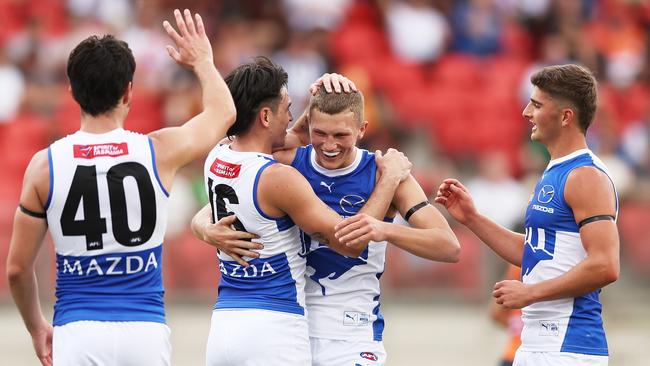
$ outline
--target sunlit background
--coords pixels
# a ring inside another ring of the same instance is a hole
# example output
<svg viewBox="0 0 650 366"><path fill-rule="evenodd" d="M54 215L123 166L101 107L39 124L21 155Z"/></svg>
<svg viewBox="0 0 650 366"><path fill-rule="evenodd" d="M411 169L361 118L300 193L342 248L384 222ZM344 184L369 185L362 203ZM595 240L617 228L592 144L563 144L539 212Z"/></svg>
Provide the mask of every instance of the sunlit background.
<svg viewBox="0 0 650 366"><path fill-rule="evenodd" d="M620 196L621 278L603 292L605 326L610 339L611 365L647 366L650 353L650 144L650 2L642 0L374 0L181 1L177 0L0 0L0 271L4 272L13 216L18 202L24 170L32 155L55 140L78 129L80 111L67 90L65 67L69 51L90 34L114 34L128 42L137 61L132 109L126 122L127 129L143 132L180 124L201 110L200 89L192 74L174 64L163 47L169 42L161 24L176 6L201 13L214 48L215 62L222 75L255 56L268 55L287 70L294 117L301 114L307 101L309 84L325 72L339 72L353 79L366 96L366 116L371 127L360 145L371 150L395 147L405 152L414 164L413 173L430 197L445 177L459 177L469 188L481 212L513 230L521 226L524 210L534 184L549 159L544 147L529 142L530 124L520 116L530 94L529 74L549 64L580 63L594 71L600 83L599 111L588 133L588 144L609 166ZM453 265L428 262L389 246L383 282L382 308L387 318L385 340L390 365L496 365L507 333L491 322L488 313L492 285L504 275L505 264L483 246L474 235L450 219L462 246L461 262ZM188 231L190 217L206 202L202 181L202 160L181 170L172 188L164 272L175 365L202 364L211 308L219 278L214 249L194 239ZM0 357L13 365L36 365L30 340L13 305L4 275L0 277ZM53 248L49 240L39 258L38 272L44 307L51 312L54 278Z"/></svg>

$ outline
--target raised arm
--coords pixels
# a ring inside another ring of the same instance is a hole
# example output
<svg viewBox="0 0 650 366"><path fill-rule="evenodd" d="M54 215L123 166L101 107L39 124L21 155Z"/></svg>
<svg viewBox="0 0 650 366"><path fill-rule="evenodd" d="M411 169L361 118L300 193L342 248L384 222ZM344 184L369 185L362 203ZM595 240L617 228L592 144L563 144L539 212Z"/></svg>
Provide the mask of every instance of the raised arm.
<svg viewBox="0 0 650 366"><path fill-rule="evenodd" d="M496 253L508 262L521 267L525 238L523 234L517 233L507 229L497 224L479 213L476 209L470 194L465 186L455 179L445 179L438 190L435 202L443 205L452 216L459 222L467 227Z"/></svg>
<svg viewBox="0 0 650 366"><path fill-rule="evenodd" d="M612 183L604 173L594 167L582 167L574 170L570 173L566 181L564 193L565 199L573 211L576 223L579 223L586 219L596 217L606 219L590 221L580 228L580 238L587 255L585 259L570 270L559 277L529 285L523 284L519 281L501 281L495 285L493 294L498 303L510 308L520 308L536 302L575 297L595 291L617 280L619 275L620 268L619 259L619 236L615 221L606 218L616 216L616 201L614 189Z"/></svg>
<svg viewBox="0 0 650 366"><path fill-rule="evenodd" d="M183 16L178 9L174 11L176 21L180 34L176 32L169 22L165 21L163 25L167 33L177 47L167 46L168 53L177 63L190 69L197 75L202 92L203 111L181 126L162 129L151 133L156 155L156 162L163 184L169 189L177 169L190 162L203 156L225 136L227 130L234 122L236 114L234 103L227 86L214 65L213 60L212 47L206 34L201 16L196 13L193 20L190 11L186 9Z"/></svg>
<svg viewBox="0 0 650 366"><path fill-rule="evenodd" d="M52 339L53 329L42 313L38 292L38 287L34 264L38 253L42 245L47 228L47 222L45 218L40 216L44 215L44 206L49 186L49 169L46 149L35 155L28 167L25 174L20 200L21 209L16 210L7 261L7 275L11 293L31 338L37 356L42 365L52 365Z"/></svg>

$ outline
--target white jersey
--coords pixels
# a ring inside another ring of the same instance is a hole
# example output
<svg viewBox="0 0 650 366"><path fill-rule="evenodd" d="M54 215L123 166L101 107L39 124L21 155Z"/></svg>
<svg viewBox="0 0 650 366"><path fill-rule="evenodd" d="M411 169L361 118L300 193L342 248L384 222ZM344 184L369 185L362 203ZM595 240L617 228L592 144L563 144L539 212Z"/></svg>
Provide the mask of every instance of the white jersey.
<svg viewBox="0 0 650 366"><path fill-rule="evenodd" d="M245 258L251 266L243 267L223 252L219 253L219 268L221 275L217 299L214 309L261 309L305 315L305 300L304 289L305 259L299 255L300 247L299 230L289 217L275 218L269 216L258 206L257 193L258 182L262 171L275 162L270 155L254 152L238 152L230 149L229 145L219 145L210 152L204 167L206 185L214 222L233 213L238 217L234 228L259 235L256 241L264 244L264 248L259 253L259 258Z"/></svg>
<svg viewBox="0 0 650 366"><path fill-rule="evenodd" d="M309 321L310 337L355 341L381 341L385 321L380 311L380 278L384 270L386 242L370 242L366 250L357 258L348 257L335 252L327 246L312 239L306 233L302 233L303 251L307 258L307 272L306 297ZM319 198L343 217L354 216L369 198L375 186L376 170L374 155L365 150L357 149L355 161L350 166L335 170L328 170L316 164L314 148L310 145L298 149L292 165L307 179Z"/></svg>
<svg viewBox="0 0 650 366"><path fill-rule="evenodd" d="M45 206L49 228L55 245L57 265L56 303L54 307L54 326L81 320L112 321L142 321L165 323L161 267L162 244L166 226L168 195L158 178L152 141L146 136L119 128L103 134L92 134L80 131L59 140L49 147L50 192Z"/></svg>
<svg viewBox="0 0 650 366"><path fill-rule="evenodd" d="M551 161L537 184L526 213L525 224L526 232L525 245L522 263L522 279L525 284L534 284L561 276L585 259L587 255L580 237L579 229L571 208L564 199L565 182L570 172L579 167L588 166L597 168L609 176L603 163L591 151L584 149ZM522 309L523 327L521 351L530 352L562 352L601 356L608 355L607 344L601 316L600 289L579 297L537 302Z"/></svg>

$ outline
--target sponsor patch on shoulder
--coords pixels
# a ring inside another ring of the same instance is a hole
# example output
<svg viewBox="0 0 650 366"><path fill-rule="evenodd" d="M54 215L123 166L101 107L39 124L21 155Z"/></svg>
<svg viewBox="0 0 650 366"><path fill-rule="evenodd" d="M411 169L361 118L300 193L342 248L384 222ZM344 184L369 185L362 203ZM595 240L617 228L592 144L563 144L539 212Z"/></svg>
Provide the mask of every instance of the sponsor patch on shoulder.
<svg viewBox="0 0 650 366"><path fill-rule="evenodd" d="M362 358L373 361L378 361L378 358L374 353L370 352L361 352L360 355Z"/></svg>
<svg viewBox="0 0 650 366"><path fill-rule="evenodd" d="M116 157L129 154L128 147L127 143L105 143L103 144L81 145L73 145L73 155L75 158L92 159L98 157Z"/></svg>
<svg viewBox="0 0 650 366"><path fill-rule="evenodd" d="M242 165L229 163L216 158L210 167L210 171L216 175L223 178L232 179L238 177Z"/></svg>

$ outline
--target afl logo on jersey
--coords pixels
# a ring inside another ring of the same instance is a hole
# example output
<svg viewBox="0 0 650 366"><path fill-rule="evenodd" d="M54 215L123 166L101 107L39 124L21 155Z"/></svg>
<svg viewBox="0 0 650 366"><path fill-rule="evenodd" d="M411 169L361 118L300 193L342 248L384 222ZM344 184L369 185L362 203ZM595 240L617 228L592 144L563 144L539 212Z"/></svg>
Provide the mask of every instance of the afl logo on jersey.
<svg viewBox="0 0 650 366"><path fill-rule="evenodd" d="M363 197L356 195L347 195L340 199L340 206L342 210L346 213L351 214L356 214L361 208L365 203L365 199Z"/></svg>
<svg viewBox="0 0 650 366"><path fill-rule="evenodd" d="M360 355L362 358L373 361L378 361L378 358L374 353L370 352L361 352Z"/></svg>
<svg viewBox="0 0 650 366"><path fill-rule="evenodd" d="M544 185L540 190L538 193L537 199L539 203L541 203L545 204L550 202L553 198L555 193L555 188L551 185Z"/></svg>

